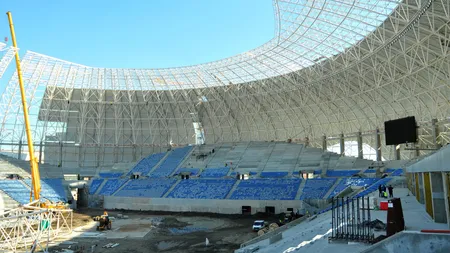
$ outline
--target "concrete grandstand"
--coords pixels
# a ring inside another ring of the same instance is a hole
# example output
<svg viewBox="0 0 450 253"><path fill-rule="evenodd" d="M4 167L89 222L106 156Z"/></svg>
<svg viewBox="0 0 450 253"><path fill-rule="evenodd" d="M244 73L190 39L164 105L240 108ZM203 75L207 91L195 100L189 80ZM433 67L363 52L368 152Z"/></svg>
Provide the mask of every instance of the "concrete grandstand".
<svg viewBox="0 0 450 253"><path fill-rule="evenodd" d="M226 242L230 251L242 247L238 252L288 252L304 248L324 253L334 247L324 243L331 217L331 199L335 197L368 197L375 200L378 186L392 184L399 189L403 204L414 211L407 210L407 229L450 229L450 197L448 160L450 136L450 6L447 0L378 0L356 1L321 0L311 1L273 0L277 24L274 38L258 48L223 60L193 66L162 69L117 69L90 67L30 51L25 52L21 63L34 138L41 171L43 198L70 203L73 208L95 210L103 208L136 215L142 212L153 215L176 213L235 215L272 215L297 211L303 215L314 215L312 220L298 220L298 227L287 225L262 237L244 236ZM31 183L18 81L14 72L0 100L0 210L6 210L28 203ZM418 142L391 146L385 146L384 121L412 115L418 120ZM202 220L195 227L166 225L172 236L199 232L200 237L217 228L202 227ZM0 42L0 79L5 72L16 49ZM392 238L374 246L358 246L350 249L358 251L379 252L395 245ZM119 230L106 232L108 240L122 238ZM426 215L427 227L421 227L414 219ZM386 220L386 213L376 211L376 219ZM408 231L396 237L417 238ZM173 246L174 252L184 249L187 243ZM311 229L311 235L299 235L301 229ZM350 251L345 246L337 246L338 251ZM152 220L147 228L163 222ZM322 240L317 247L309 245L316 240ZM87 229L74 236L82 238ZM424 238L424 244L437 238ZM442 248L449 249L450 245L443 243ZM125 249L110 249L111 253Z"/></svg>

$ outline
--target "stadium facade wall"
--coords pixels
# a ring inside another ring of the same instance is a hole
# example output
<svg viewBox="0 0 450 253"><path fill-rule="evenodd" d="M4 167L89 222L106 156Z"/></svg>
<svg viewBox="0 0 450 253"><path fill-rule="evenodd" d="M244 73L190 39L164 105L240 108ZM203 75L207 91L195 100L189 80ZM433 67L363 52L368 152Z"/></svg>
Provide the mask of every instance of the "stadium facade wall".
<svg viewBox="0 0 450 253"><path fill-rule="evenodd" d="M182 199L160 198L144 198L126 197L104 196L103 208L108 209L119 209L128 210L151 211L185 212L201 212L227 214L242 214L242 206L251 206L251 210L252 214L266 211L266 206L275 207L275 213L287 212L287 208L292 208L295 210L303 208L303 202L299 200L222 200L200 199Z"/></svg>

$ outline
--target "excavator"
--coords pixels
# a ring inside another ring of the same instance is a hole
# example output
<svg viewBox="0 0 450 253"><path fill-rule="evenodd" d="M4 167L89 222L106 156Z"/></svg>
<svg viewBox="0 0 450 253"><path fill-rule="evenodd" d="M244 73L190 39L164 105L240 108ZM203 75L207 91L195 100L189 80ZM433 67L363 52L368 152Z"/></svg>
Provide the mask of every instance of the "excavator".
<svg viewBox="0 0 450 253"><path fill-rule="evenodd" d="M13 46L15 49L15 60L21 96L25 125L26 134L27 138L29 156L30 160L32 189L30 193L30 203L38 200L39 205L41 208L58 209L69 209L66 205L59 203L53 203L47 200L45 202L40 199L41 186L39 168L38 162L36 156L35 158L34 149L29 120L28 113L28 109L21 67L16 38L12 16L11 12L7 12L8 19L11 33L11 38Z"/></svg>

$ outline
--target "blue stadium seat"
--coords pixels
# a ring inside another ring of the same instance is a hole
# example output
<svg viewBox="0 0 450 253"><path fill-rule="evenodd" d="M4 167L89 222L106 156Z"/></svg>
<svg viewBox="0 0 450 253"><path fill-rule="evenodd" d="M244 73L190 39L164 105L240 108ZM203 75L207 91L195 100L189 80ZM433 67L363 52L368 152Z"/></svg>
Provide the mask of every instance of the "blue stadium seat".
<svg viewBox="0 0 450 253"><path fill-rule="evenodd" d="M133 174L134 173L141 173L141 175L146 176L153 167L160 162L160 160L164 157L166 153L156 153L142 159L131 171L127 173L127 177Z"/></svg>
<svg viewBox="0 0 450 253"><path fill-rule="evenodd" d="M260 200L291 200L295 199L296 194L300 185L301 181L300 179L250 179L241 181L230 197L230 199Z"/></svg>
<svg viewBox="0 0 450 253"><path fill-rule="evenodd" d="M175 179L144 179L140 180L132 180L125 186L115 194L115 196L130 197L138 197L157 198L161 198L170 188L176 181Z"/></svg>
<svg viewBox="0 0 450 253"><path fill-rule="evenodd" d="M335 183L336 179L331 179L328 178L324 179L307 179L301 196L300 195L300 200L309 199L322 199L329 190L333 185Z"/></svg>
<svg viewBox="0 0 450 253"><path fill-rule="evenodd" d="M348 187L351 186L367 187L373 184L379 180L378 178L345 178L347 179L342 179L338 184L333 190L331 194L330 194L328 198L331 198L335 196L341 192Z"/></svg>
<svg viewBox="0 0 450 253"><path fill-rule="evenodd" d="M4 191L5 193L15 200L21 204L26 204L30 202L30 189L25 186L20 180L0 180L0 190Z"/></svg>
<svg viewBox="0 0 450 253"><path fill-rule="evenodd" d="M368 169L363 173L371 174L372 173L376 173L376 170L374 169Z"/></svg>
<svg viewBox="0 0 450 253"><path fill-rule="evenodd" d="M40 195L45 198L50 200L51 201L55 202L62 201L66 203L67 199L64 188L62 183L62 179L42 179L41 182L41 190ZM31 187L31 179L25 179L24 181L27 185Z"/></svg>
<svg viewBox="0 0 450 253"><path fill-rule="evenodd" d="M149 177L156 178L160 178L169 176L180 164L192 149L192 147L188 146L187 147L179 148L172 150L165 160L149 175Z"/></svg>
<svg viewBox="0 0 450 253"><path fill-rule="evenodd" d="M320 175L322 172L322 170L314 170L314 173L312 174L316 175Z"/></svg>
<svg viewBox="0 0 450 253"><path fill-rule="evenodd" d="M124 173L116 172L100 172L99 175L99 177L104 178L118 178L122 176L123 174Z"/></svg>
<svg viewBox="0 0 450 253"><path fill-rule="evenodd" d="M175 198L198 199L224 199L230 191L237 180L231 179L192 179L190 180L183 180L168 194L167 198Z"/></svg>
<svg viewBox="0 0 450 253"><path fill-rule="evenodd" d="M219 168L207 168L203 170L200 176L200 177L205 178L221 178L227 175L230 169L229 167L223 167Z"/></svg>
<svg viewBox="0 0 450 253"><path fill-rule="evenodd" d="M97 179L93 179L89 188L89 194L95 194L95 193L103 182L105 180L101 178L95 178Z"/></svg>
<svg viewBox="0 0 450 253"><path fill-rule="evenodd" d="M359 170L327 170L326 174L328 178L329 177L350 177L354 175L359 173L361 171Z"/></svg>
<svg viewBox="0 0 450 253"><path fill-rule="evenodd" d="M260 177L265 178L280 178L285 177L289 174L288 173L287 171L282 171L280 172L261 172Z"/></svg>
<svg viewBox="0 0 450 253"><path fill-rule="evenodd" d="M115 192L124 184L129 180L127 179L108 179L102 188L101 188L99 193L97 194L100 195L104 195L109 196L113 194Z"/></svg>

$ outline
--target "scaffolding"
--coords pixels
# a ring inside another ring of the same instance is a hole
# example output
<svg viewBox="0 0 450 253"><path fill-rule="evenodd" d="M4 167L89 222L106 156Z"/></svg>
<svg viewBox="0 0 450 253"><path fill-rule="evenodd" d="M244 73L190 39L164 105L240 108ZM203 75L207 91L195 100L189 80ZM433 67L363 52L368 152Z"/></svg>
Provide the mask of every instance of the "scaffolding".
<svg viewBox="0 0 450 253"><path fill-rule="evenodd" d="M38 251L48 252L49 244L55 239L72 234L72 225L73 213L71 209L52 209L40 208L39 201L35 201L28 204L0 213L0 252L35 252L31 249Z"/></svg>

